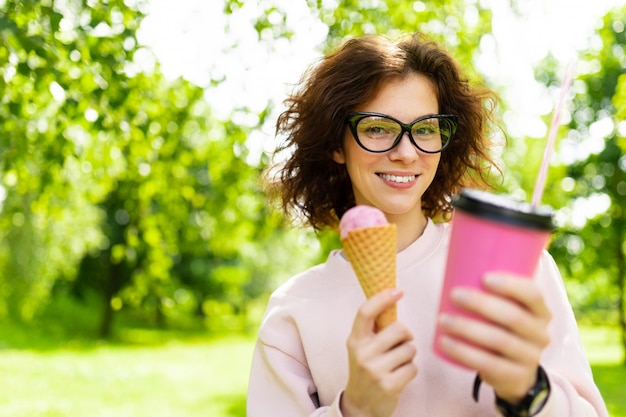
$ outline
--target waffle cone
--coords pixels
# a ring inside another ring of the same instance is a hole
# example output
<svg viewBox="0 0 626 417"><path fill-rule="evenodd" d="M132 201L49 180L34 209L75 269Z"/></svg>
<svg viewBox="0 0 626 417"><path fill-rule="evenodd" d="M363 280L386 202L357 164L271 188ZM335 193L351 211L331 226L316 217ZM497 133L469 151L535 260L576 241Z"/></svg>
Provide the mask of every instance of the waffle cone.
<svg viewBox="0 0 626 417"><path fill-rule="evenodd" d="M397 252L396 227L395 223L386 225L376 226L352 230L342 241L344 249L362 288L367 298L369 298L383 290L396 287L396 256ZM376 322L379 329L386 327L397 319L396 304L377 317Z"/></svg>

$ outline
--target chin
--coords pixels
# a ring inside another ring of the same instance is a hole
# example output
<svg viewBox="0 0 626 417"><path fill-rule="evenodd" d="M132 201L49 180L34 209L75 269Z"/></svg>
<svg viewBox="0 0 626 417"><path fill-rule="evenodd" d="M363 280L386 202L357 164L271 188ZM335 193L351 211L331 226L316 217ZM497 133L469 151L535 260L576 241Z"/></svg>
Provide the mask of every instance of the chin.
<svg viewBox="0 0 626 417"><path fill-rule="evenodd" d="M418 213L422 213L421 205L420 203L404 205L405 204L397 204L390 203L392 204L386 204L379 208L385 213L394 216L408 215Z"/></svg>

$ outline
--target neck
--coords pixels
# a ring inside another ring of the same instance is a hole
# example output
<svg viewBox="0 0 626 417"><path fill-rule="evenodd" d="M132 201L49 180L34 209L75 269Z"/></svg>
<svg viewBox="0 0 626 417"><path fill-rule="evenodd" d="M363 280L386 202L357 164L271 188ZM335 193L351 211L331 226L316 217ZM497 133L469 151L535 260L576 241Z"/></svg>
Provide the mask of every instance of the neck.
<svg viewBox="0 0 626 417"><path fill-rule="evenodd" d="M397 217L388 215L388 222L396 224L397 229L397 250L400 252L418 239L423 233L427 224L427 219L421 212L418 217L399 216Z"/></svg>

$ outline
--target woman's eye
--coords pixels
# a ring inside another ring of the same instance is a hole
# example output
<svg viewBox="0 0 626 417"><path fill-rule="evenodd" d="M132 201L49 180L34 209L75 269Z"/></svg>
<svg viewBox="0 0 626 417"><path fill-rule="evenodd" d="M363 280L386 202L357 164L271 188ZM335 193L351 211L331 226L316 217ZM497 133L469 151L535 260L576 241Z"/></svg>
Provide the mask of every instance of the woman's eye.
<svg viewBox="0 0 626 417"><path fill-rule="evenodd" d="M367 130L370 133L375 133L373 134L380 133L386 133L387 130L382 126L372 125L373 126L369 126Z"/></svg>
<svg viewBox="0 0 626 417"><path fill-rule="evenodd" d="M433 129L425 127L422 127L414 131L418 134L428 134L433 132Z"/></svg>
<svg viewBox="0 0 626 417"><path fill-rule="evenodd" d="M413 129L413 133L416 135L432 135L438 133L438 129L436 126L430 125L420 125L422 126L417 126Z"/></svg>
<svg viewBox="0 0 626 417"><path fill-rule="evenodd" d="M369 122L359 124L359 132L365 135L372 137L383 137L392 136L394 131L393 127L388 123L377 121L367 121Z"/></svg>

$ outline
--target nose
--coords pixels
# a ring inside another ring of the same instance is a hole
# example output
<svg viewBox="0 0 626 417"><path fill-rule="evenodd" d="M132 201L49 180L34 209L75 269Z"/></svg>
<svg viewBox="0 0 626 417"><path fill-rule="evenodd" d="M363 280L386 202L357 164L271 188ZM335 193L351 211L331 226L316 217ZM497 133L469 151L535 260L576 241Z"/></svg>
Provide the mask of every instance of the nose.
<svg viewBox="0 0 626 417"><path fill-rule="evenodd" d="M403 136L397 146L392 149L389 154L390 159L395 160L407 161L411 161L417 159L419 155L419 151L412 143L409 136L408 132L404 132Z"/></svg>

